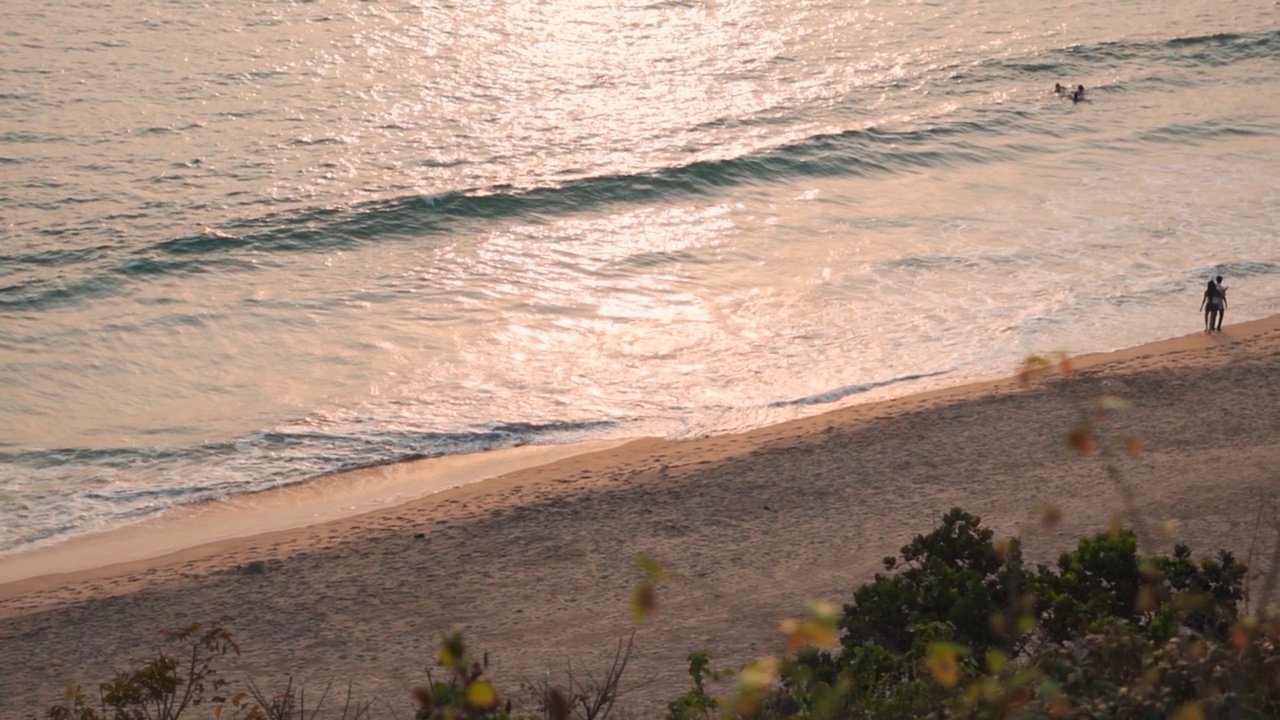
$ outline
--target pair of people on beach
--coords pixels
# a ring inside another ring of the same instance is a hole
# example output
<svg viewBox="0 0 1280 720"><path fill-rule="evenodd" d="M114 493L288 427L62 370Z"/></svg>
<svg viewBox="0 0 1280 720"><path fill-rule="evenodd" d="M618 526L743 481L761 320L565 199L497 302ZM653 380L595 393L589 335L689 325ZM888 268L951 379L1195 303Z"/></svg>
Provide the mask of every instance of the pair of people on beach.
<svg viewBox="0 0 1280 720"><path fill-rule="evenodd" d="M1205 333L1221 332L1223 319L1227 307L1226 292L1226 287L1222 285L1223 277L1218 275L1215 279L1209 281L1203 296L1201 307L1204 313L1205 325Z"/></svg>

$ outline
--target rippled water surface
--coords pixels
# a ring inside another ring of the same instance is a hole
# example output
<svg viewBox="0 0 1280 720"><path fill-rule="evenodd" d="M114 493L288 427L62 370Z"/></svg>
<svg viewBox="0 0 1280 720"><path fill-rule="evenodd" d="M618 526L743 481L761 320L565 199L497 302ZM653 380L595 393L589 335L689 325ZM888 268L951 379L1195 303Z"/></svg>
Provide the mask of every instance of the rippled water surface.
<svg viewBox="0 0 1280 720"><path fill-rule="evenodd" d="M819 0L398 2L9 2L0 7L0 552L128 521L179 504L298 481L332 470L418 456L612 436L683 436L747 428L855 402L1008 372L1027 351L1101 351L1199 329L1199 291L1210 274L1225 274L1232 302L1228 322L1280 312L1280 35L1274 2L823 2ZM1088 102L1075 104L1052 93L1054 82L1086 85Z"/></svg>

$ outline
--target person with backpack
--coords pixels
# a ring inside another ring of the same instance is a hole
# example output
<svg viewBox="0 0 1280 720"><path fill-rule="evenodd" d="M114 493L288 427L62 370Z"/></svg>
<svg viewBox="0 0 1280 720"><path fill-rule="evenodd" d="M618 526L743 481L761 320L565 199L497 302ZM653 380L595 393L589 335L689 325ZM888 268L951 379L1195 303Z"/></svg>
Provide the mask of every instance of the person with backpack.
<svg viewBox="0 0 1280 720"><path fill-rule="evenodd" d="M1205 332L1221 332L1221 326L1227 305L1225 293L1226 289L1222 284L1222 276L1218 276L1208 282L1202 301L1201 307L1205 315Z"/></svg>

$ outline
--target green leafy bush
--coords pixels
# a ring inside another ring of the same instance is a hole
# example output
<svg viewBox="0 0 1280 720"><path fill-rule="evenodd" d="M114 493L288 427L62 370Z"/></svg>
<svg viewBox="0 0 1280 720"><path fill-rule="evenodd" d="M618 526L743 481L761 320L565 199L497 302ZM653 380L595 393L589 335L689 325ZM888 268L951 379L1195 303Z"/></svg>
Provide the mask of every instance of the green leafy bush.
<svg viewBox="0 0 1280 720"><path fill-rule="evenodd" d="M845 606L842 627L845 632L843 643L846 655L870 642L899 655L907 652L916 644L918 628L936 628L935 623L945 623L953 630L950 639L979 654L1009 641L1007 629L991 621L1004 616L1005 608L1019 604L1023 581L1021 549L1017 539L997 547L992 530L981 527L979 518L956 507L943 517L941 525L928 535L918 535L901 550L901 564L896 556L885 558L884 567L895 574L877 574L873 581L856 589L852 603Z"/></svg>
<svg viewBox="0 0 1280 720"><path fill-rule="evenodd" d="M1178 544L1172 556L1140 557L1134 532L1119 530L1085 538L1054 565L1024 572L1018 540L998 543L977 517L954 508L930 534L916 536L896 557L884 559L886 572L855 591L840 623L845 632L838 655L807 648L783 662L775 691L752 711L757 718L988 717L1176 717L1280 717L1280 656L1276 649L1280 618L1249 624L1240 616L1246 567L1224 550L1214 559L1193 560L1190 549Z"/></svg>
<svg viewBox="0 0 1280 720"><path fill-rule="evenodd" d="M708 680L720 679L721 674L710 668L710 656L704 651L694 651L688 657L691 685L688 691L668 704L667 720L704 720L713 716L714 711L720 707L720 701L706 691L706 684Z"/></svg>

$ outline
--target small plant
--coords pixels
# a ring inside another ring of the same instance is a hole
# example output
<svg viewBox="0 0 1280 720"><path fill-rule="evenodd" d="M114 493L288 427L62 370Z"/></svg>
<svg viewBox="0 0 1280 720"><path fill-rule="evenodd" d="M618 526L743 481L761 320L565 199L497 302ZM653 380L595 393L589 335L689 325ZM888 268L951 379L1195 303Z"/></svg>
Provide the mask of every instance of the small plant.
<svg viewBox="0 0 1280 720"><path fill-rule="evenodd" d="M720 701L706 691L706 681L721 679L722 674L710 669L710 657L705 651L697 650L688 655L689 673L691 684L688 691L668 704L667 720L704 720L713 717L712 713L720 707Z"/></svg>
<svg viewBox="0 0 1280 720"><path fill-rule="evenodd" d="M619 640L612 662L602 675L589 674L582 676L575 672L571 663L567 669L567 687L551 686L549 680L539 685L524 683L524 690L533 696L543 717L552 720L567 720L572 717L582 720L605 720L613 715L618 699L637 688L635 686L623 688L622 679L634 651L634 629L628 636Z"/></svg>
<svg viewBox="0 0 1280 720"><path fill-rule="evenodd" d="M294 689L292 676L282 690L273 693L265 692L251 680L249 693L238 693L230 701L240 720L317 720L320 716L332 686L326 687L315 704L309 707L306 693L302 688ZM370 703L357 701L352 690L352 685L348 683L345 701L337 720L359 720L368 716L371 710ZM221 713L216 711L215 715L221 717Z"/></svg>
<svg viewBox="0 0 1280 720"><path fill-rule="evenodd" d="M161 631L162 636L172 643L184 647L182 652L158 651L152 660L134 660L134 668L119 673L110 681L100 684L98 701L91 700L77 684L68 686L63 703L50 707L45 716L51 720L176 720L190 709L211 704L215 716L220 715L227 699L219 694L227 682L218 676L216 663L228 654L239 655L239 649L228 631L219 624L206 627L197 623L177 631Z"/></svg>
<svg viewBox="0 0 1280 720"><path fill-rule="evenodd" d="M445 678L437 681L428 670L429 685L413 689L413 695L419 706L414 720L509 720L511 707L510 702L502 705L496 687L483 675L488 665L487 653L481 661L473 660L468 654L461 630L455 629L443 634L437 656L437 665L445 670Z"/></svg>

